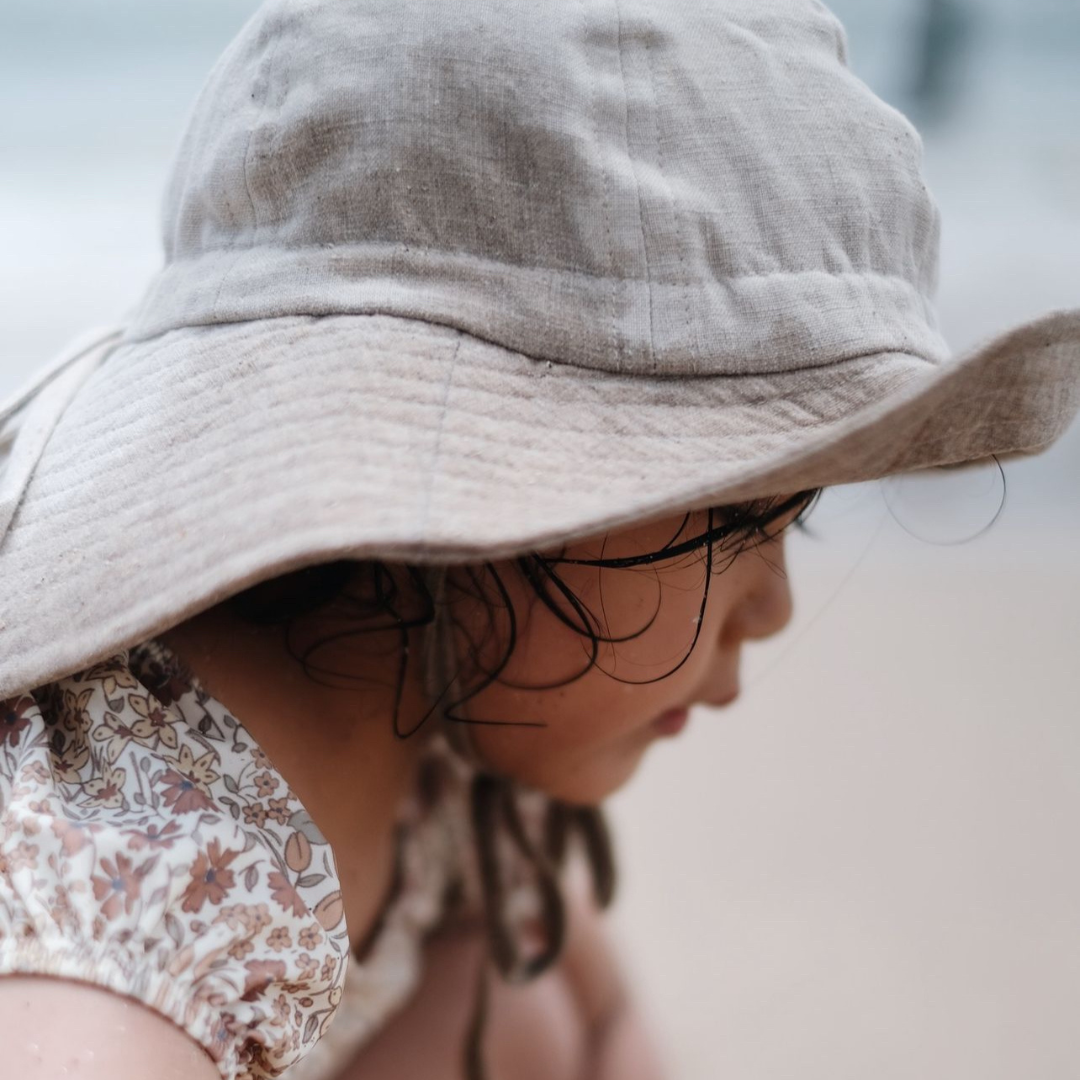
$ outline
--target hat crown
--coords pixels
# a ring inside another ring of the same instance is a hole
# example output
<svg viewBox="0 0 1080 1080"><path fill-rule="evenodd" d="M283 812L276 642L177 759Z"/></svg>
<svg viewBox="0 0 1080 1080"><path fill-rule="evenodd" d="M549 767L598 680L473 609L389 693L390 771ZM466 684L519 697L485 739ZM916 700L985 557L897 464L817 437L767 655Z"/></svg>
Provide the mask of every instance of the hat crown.
<svg viewBox="0 0 1080 1080"><path fill-rule="evenodd" d="M528 0L491 4L472 0L275 0L262 6L225 52L202 90L179 148L164 205L165 268L150 287L129 334L144 338L174 327L298 314L389 313L450 325L527 355L611 372L683 375L790 371L880 350L944 357L930 304L937 267L938 213L920 174L921 142L913 127L848 71L844 30L824 6L811 0Z"/></svg>

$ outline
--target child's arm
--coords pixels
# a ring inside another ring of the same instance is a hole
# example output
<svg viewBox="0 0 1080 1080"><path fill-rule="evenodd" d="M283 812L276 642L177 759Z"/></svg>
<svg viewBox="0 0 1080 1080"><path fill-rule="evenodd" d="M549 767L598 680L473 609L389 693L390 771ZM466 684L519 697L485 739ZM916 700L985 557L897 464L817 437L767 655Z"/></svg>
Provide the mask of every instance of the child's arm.
<svg viewBox="0 0 1080 1080"><path fill-rule="evenodd" d="M140 1003L94 985L55 978L11 974L0 978L0 1075L25 1080L57 1080L61 1077L76 1077L80 1080L221 1080L217 1069L204 1049L171 1022Z"/></svg>
<svg viewBox="0 0 1080 1080"><path fill-rule="evenodd" d="M589 1035L589 1059L581 1080L664 1080L666 1073L646 1025L628 990L602 919L584 879L572 875L565 886L568 911L568 936L560 964L567 982L579 1004Z"/></svg>

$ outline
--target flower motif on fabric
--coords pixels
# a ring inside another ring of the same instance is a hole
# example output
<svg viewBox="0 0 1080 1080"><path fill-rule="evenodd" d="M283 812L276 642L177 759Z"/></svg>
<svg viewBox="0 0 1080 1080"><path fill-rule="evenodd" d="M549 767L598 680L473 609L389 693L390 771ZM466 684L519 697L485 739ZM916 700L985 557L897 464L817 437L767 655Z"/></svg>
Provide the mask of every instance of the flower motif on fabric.
<svg viewBox="0 0 1080 1080"><path fill-rule="evenodd" d="M41 950L56 960L55 973L91 982L106 979L97 967L105 956L134 997L169 1016L205 1047L225 1074L241 1080L267 1080L300 1059L321 1036L339 1002L350 949L332 850L290 788L238 721L197 683L170 652L153 640L0 705L0 971L39 970Z"/></svg>
<svg viewBox="0 0 1080 1080"><path fill-rule="evenodd" d="M149 863L134 867L133 860L117 853L115 859L103 858L99 861L103 876L92 876L91 880L95 900L102 901L101 912L107 919L114 919L123 910L125 914L131 914L135 903L140 895L142 878L151 870L156 859Z"/></svg>
<svg viewBox="0 0 1080 1080"><path fill-rule="evenodd" d="M126 769L104 764L100 774L93 777L82 784L83 790L87 797L81 805L92 808L127 809L127 800L125 795Z"/></svg>
<svg viewBox="0 0 1080 1080"><path fill-rule="evenodd" d="M21 735L30 725L30 721L27 717L27 713L36 708L35 700L29 696L16 697L0 703L0 743L6 743L12 746L18 745Z"/></svg>
<svg viewBox="0 0 1080 1080"><path fill-rule="evenodd" d="M282 873L275 871L271 871L268 877L272 897L282 910L301 917L308 910L298 892Z"/></svg>
<svg viewBox="0 0 1080 1080"><path fill-rule="evenodd" d="M241 852L232 850L222 851L218 839L210 840L206 853L200 852L191 870L191 882L185 890L183 896L182 910L190 912L200 912L207 901L214 905L220 905L228 893L235 885L234 872L228 868Z"/></svg>
<svg viewBox="0 0 1080 1080"><path fill-rule="evenodd" d="M169 850L182 834L180 824L174 820L162 826L155 822L149 823L144 831L138 831L131 834L128 839L128 847L133 850L141 850L145 848Z"/></svg>
<svg viewBox="0 0 1080 1080"><path fill-rule="evenodd" d="M172 766L154 777L154 783L160 781L163 785L162 796L166 805L178 815L214 808L214 803L211 793L211 785L220 778L210 767L215 755L211 749L196 759L187 743L180 747L178 757L171 760Z"/></svg>

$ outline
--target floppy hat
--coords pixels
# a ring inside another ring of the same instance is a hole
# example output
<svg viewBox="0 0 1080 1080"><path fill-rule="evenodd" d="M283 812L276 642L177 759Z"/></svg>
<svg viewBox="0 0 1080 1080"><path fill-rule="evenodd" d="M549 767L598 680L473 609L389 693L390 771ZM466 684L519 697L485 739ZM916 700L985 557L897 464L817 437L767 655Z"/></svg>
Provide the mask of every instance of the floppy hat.
<svg viewBox="0 0 1080 1080"><path fill-rule="evenodd" d="M124 325L87 333L0 412L0 698L61 676L158 632L256 582L316 561L353 556L446 565L516 555L668 513L1049 447L1080 406L1080 311L1049 313L955 358L934 325L939 213L921 177L918 133L849 71L841 25L814 0L532 0L497 4L435 0L273 0L255 13L212 70L181 139L163 204L164 266Z"/></svg>

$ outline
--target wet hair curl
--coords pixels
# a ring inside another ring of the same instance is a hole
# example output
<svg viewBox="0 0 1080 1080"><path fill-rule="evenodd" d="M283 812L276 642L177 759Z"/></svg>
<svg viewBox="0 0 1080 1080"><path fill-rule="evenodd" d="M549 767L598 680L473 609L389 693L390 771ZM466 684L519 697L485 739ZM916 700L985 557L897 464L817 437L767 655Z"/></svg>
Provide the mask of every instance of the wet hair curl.
<svg viewBox="0 0 1080 1080"><path fill-rule="evenodd" d="M549 799L541 842L537 843L524 825L513 782L479 768L472 780L471 813L483 894L487 957L505 980L519 982L535 978L556 962L565 940L566 916L559 880L572 837L581 842L591 874L594 897L601 909L609 906L615 894L616 872L610 833L601 809ZM411 630L432 625L437 605L420 567L373 560L341 560L309 566L250 588L227 601L229 607L250 623L281 626L287 650L312 680L337 686L357 677L322 666L318 652L340 638L396 630L401 644L396 672L393 728L399 739L410 738L428 722L446 695L441 695L419 722L404 727L400 714ZM668 672L647 682L668 678L688 660L699 638L712 577L726 569L741 552L775 538L784 527L776 524L796 510L791 524L806 532L805 518L823 492L819 487L791 495L708 508L704 531L680 540L693 515L688 512L669 541L657 550L620 558L568 559L565 544L555 556L531 552L510 561L542 605L589 644L585 668L562 682L538 689L555 689L581 677L596 666L601 644L617 645L645 633L653 619L634 634L618 638L604 635L600 620L563 580L558 567L570 564L615 569L650 567L703 553L706 573L694 638L684 657ZM470 642L475 685L439 709L439 719L452 724L496 724L538 726L530 720L472 720L457 709L501 677L517 643L518 617L504 579L493 561L452 569L455 586L483 605L493 634L501 611L506 617L505 649L491 671L479 659L483 643ZM543 947L527 956L507 927L504 890L496 854L499 835L506 835L534 872L541 913ZM484 1079L482 1040L487 1010L488 982L485 970L480 973L474 1010L465 1042L463 1068L468 1080ZM347 626L301 646L291 634L296 620L333 604L350 619Z"/></svg>

